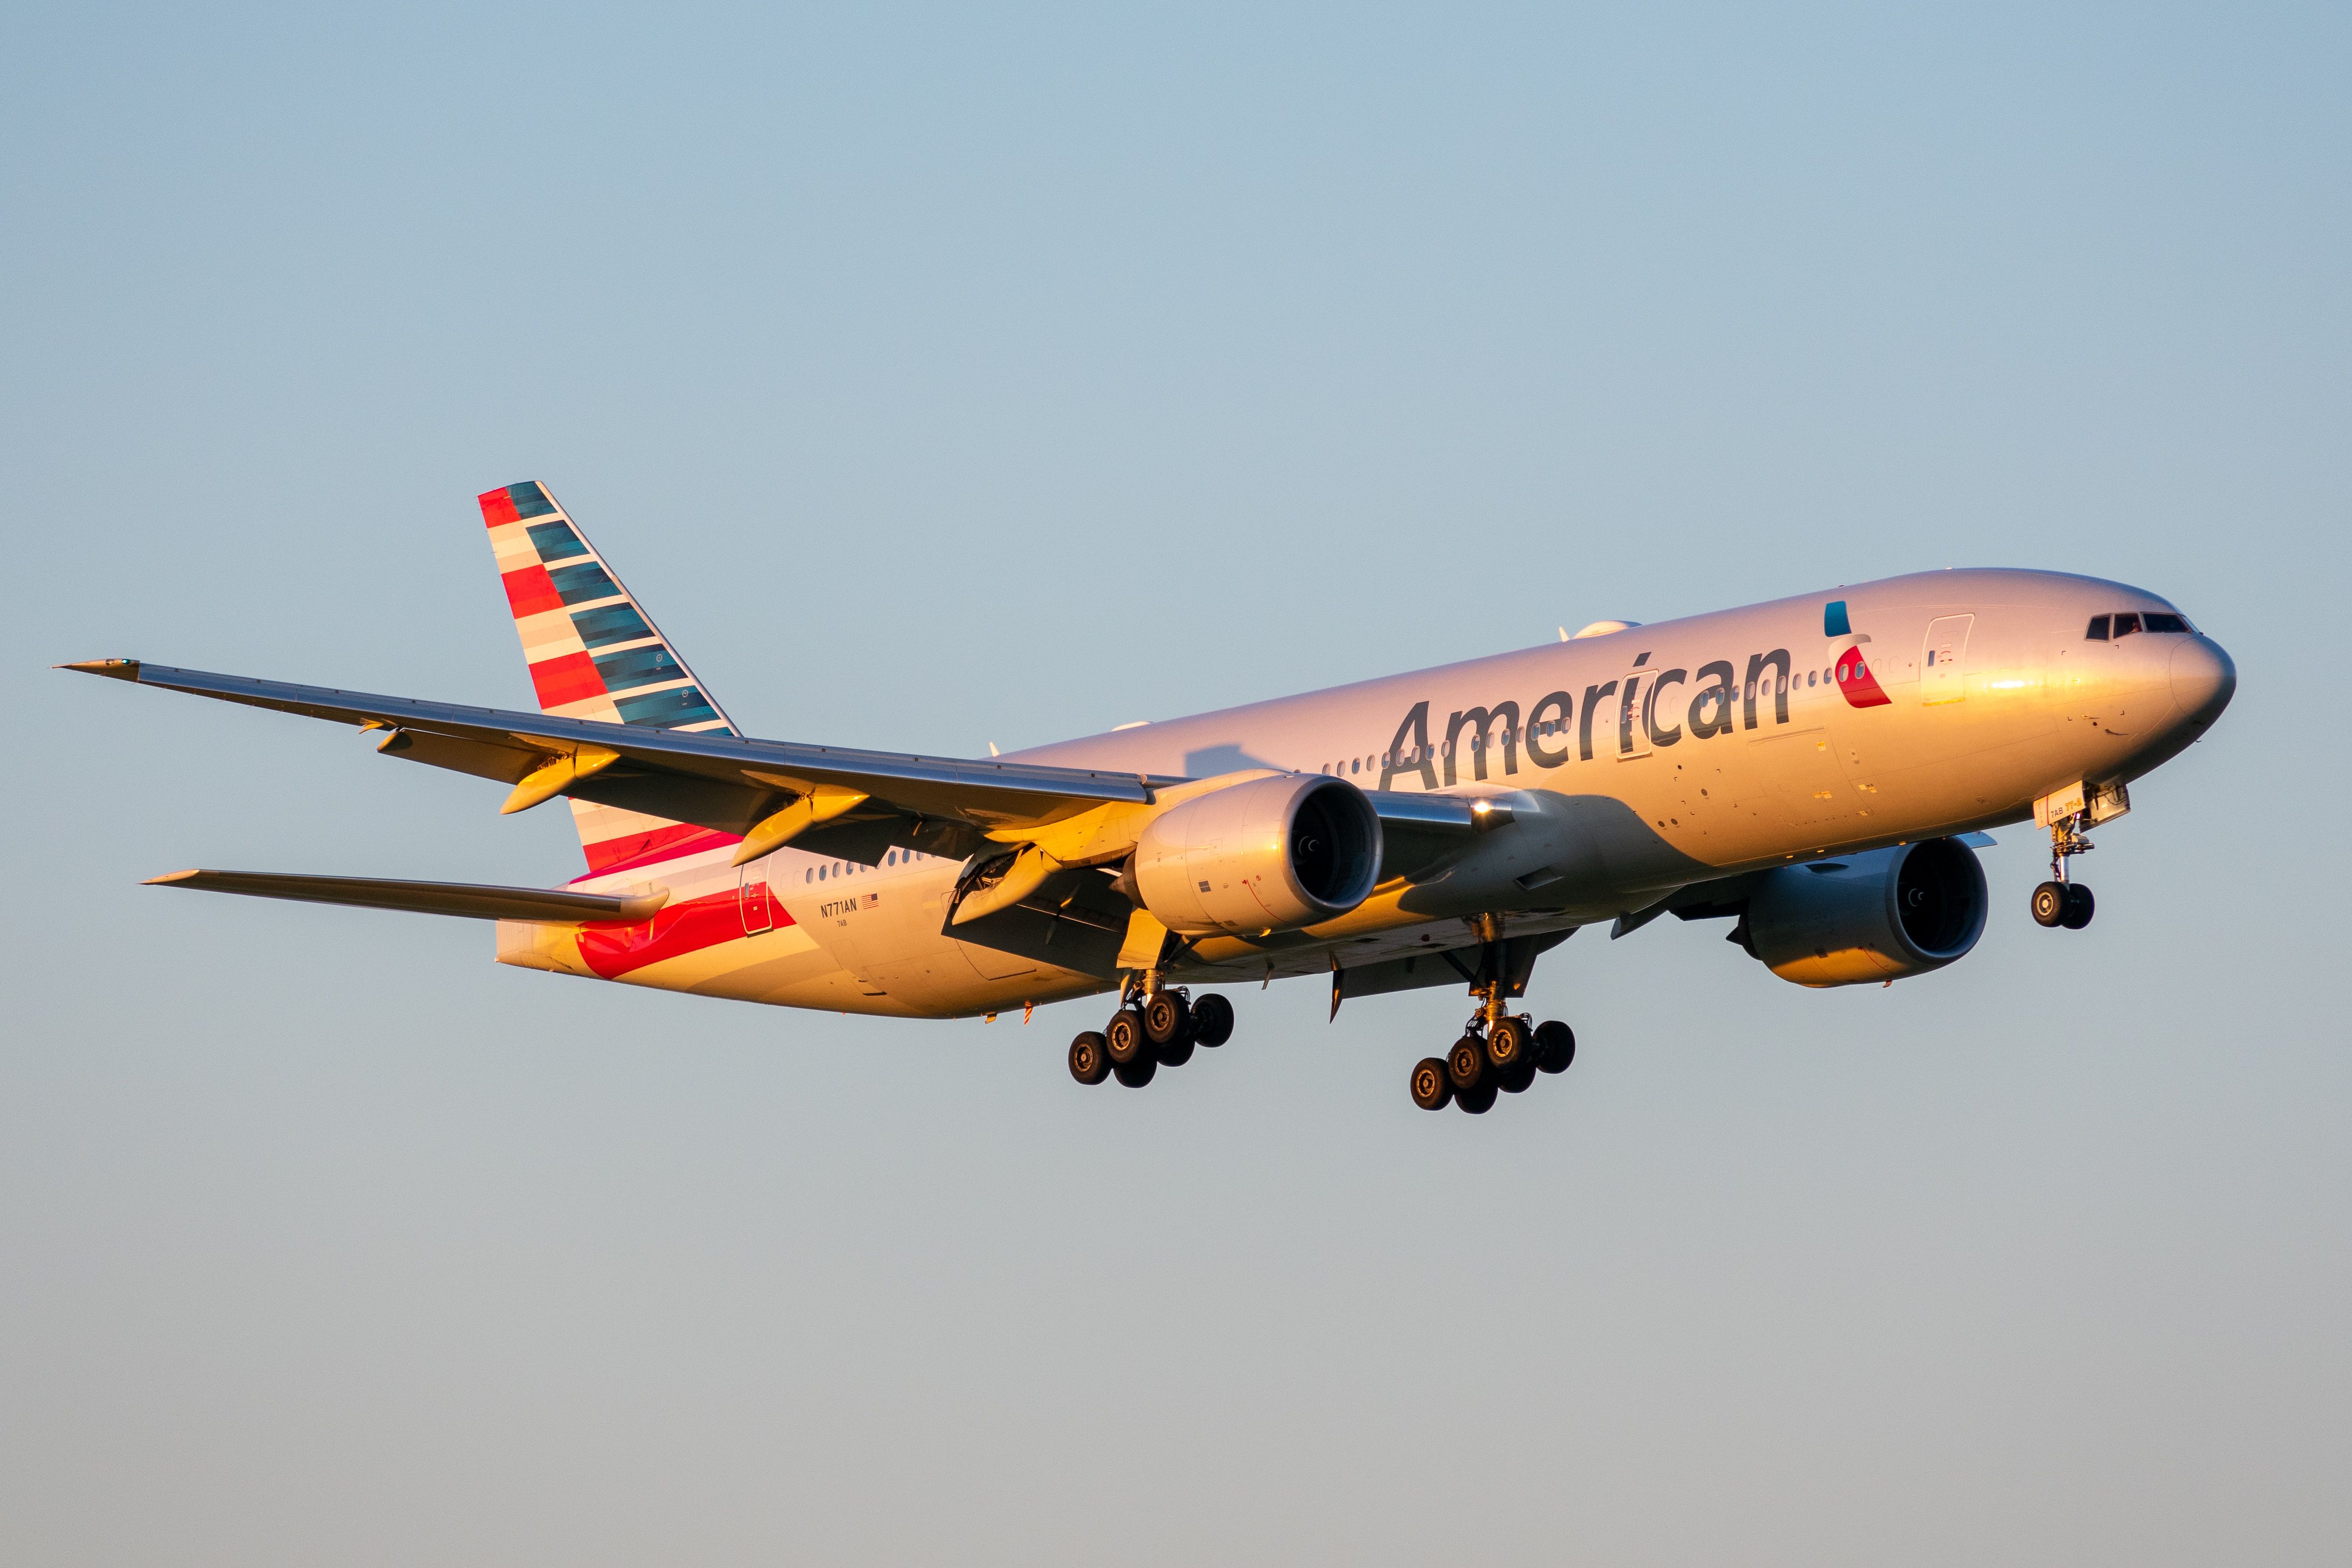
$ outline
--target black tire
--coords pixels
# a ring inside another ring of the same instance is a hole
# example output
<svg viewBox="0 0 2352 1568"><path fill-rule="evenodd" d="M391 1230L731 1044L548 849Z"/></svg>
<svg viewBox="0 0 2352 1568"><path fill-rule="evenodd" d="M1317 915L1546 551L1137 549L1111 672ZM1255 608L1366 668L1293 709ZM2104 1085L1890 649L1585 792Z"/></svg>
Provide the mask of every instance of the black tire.
<svg viewBox="0 0 2352 1568"><path fill-rule="evenodd" d="M1069 1071L1076 1082L1088 1086L1098 1085L1109 1076L1112 1067L1106 1050L1104 1036L1098 1032L1089 1031L1078 1034L1072 1041L1068 1055Z"/></svg>
<svg viewBox="0 0 2352 1568"><path fill-rule="evenodd" d="M1534 1082L1537 1076L1538 1065L1531 1053L1510 1068L1497 1073L1496 1085L1502 1092L1514 1094L1524 1092Z"/></svg>
<svg viewBox="0 0 2352 1568"><path fill-rule="evenodd" d="M1175 991L1156 991L1142 1010L1143 1026L1148 1039L1154 1047L1164 1050L1181 1041L1190 1042L1190 1010L1184 998Z"/></svg>
<svg viewBox="0 0 2352 1568"><path fill-rule="evenodd" d="M1111 1071L1119 1083L1127 1088L1139 1089L1149 1084L1156 1074L1159 1064L1156 1059L1147 1054L1139 1060L1124 1065L1114 1064Z"/></svg>
<svg viewBox="0 0 2352 1568"><path fill-rule="evenodd" d="M1491 1081L1469 1090L1457 1092L1454 1102L1459 1109L1470 1114L1484 1114L1495 1104L1497 1093L1496 1086Z"/></svg>
<svg viewBox="0 0 2352 1568"><path fill-rule="evenodd" d="M1555 1074L1565 1071L1573 1062L1576 1047L1575 1036L1570 1027L1558 1020L1549 1020L1538 1026L1535 1034L1535 1058L1539 1071L1549 1074Z"/></svg>
<svg viewBox="0 0 2352 1568"><path fill-rule="evenodd" d="M1153 1059L1152 1048L1145 1033L1141 1018L1134 1009L1122 1008L1115 1014L1104 1031L1108 1054L1115 1067L1129 1065L1139 1061Z"/></svg>
<svg viewBox="0 0 2352 1568"><path fill-rule="evenodd" d="M1221 993L1202 994L1192 1005L1191 1010L1193 1036L1197 1044L1213 1049L1221 1046L1230 1039L1235 1021L1234 1009L1229 999Z"/></svg>
<svg viewBox="0 0 2352 1568"><path fill-rule="evenodd" d="M2069 883L2065 889L2064 904L2060 922L2066 930L2080 930L2091 924L2095 909L2095 896L2087 886Z"/></svg>
<svg viewBox="0 0 2352 1568"><path fill-rule="evenodd" d="M1412 1098L1420 1108L1430 1111L1443 1110L1454 1095L1444 1060L1433 1057L1422 1060L1412 1071L1411 1081Z"/></svg>
<svg viewBox="0 0 2352 1568"><path fill-rule="evenodd" d="M2046 928L2056 928L2063 923L2066 906L2067 884L2051 881L2038 885L2032 894L2031 906L2033 918L2037 924Z"/></svg>
<svg viewBox="0 0 2352 1568"><path fill-rule="evenodd" d="M1196 1042L1188 1035L1172 1043L1152 1047L1158 1064L1169 1068L1179 1068L1186 1064L1192 1057Z"/></svg>
<svg viewBox="0 0 2352 1568"><path fill-rule="evenodd" d="M1486 1053L1489 1064L1499 1072L1507 1072L1532 1057L1532 1031L1524 1020L1514 1018L1503 1018L1491 1026L1486 1043Z"/></svg>
<svg viewBox="0 0 2352 1568"><path fill-rule="evenodd" d="M1488 1071L1485 1045L1477 1036L1465 1033L1449 1051L1446 1060L1449 1079L1458 1095L1475 1088Z"/></svg>

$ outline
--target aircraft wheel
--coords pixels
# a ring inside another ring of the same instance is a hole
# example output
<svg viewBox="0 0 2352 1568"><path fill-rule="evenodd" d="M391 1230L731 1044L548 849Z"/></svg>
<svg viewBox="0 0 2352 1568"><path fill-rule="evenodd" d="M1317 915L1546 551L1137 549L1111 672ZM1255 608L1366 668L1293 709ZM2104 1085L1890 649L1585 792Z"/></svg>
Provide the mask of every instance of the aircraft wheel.
<svg viewBox="0 0 2352 1568"><path fill-rule="evenodd" d="M1412 1071L1411 1091L1413 1101L1420 1108L1430 1111L1443 1110L1454 1095L1444 1059L1432 1057L1421 1061Z"/></svg>
<svg viewBox="0 0 2352 1568"><path fill-rule="evenodd" d="M1498 1089L1490 1082L1456 1093L1454 1103L1459 1109L1474 1115L1486 1113L1496 1103Z"/></svg>
<svg viewBox="0 0 2352 1568"><path fill-rule="evenodd" d="M1558 1073L1566 1070L1573 1061L1576 1047L1575 1036L1570 1027L1558 1020L1549 1020L1538 1026L1535 1031L1535 1057L1538 1069L1545 1073Z"/></svg>
<svg viewBox="0 0 2352 1568"><path fill-rule="evenodd" d="M1192 1057L1196 1042L1188 1035L1174 1042L1153 1047L1154 1057L1160 1065L1172 1069L1185 1065Z"/></svg>
<svg viewBox="0 0 2352 1568"><path fill-rule="evenodd" d="M1223 993L1205 993L1192 1003L1191 1011L1193 1036L1198 1044L1211 1048L1222 1046L1231 1036L1235 1019L1234 1010L1229 999Z"/></svg>
<svg viewBox="0 0 2352 1568"><path fill-rule="evenodd" d="M1524 1020L1515 1018L1505 1018L1496 1021L1491 1027L1486 1041L1486 1054L1489 1064L1499 1072L1507 1074L1532 1056L1532 1031Z"/></svg>
<svg viewBox="0 0 2352 1568"><path fill-rule="evenodd" d="M2050 880L2037 886L2032 897L2032 912L2035 922L2048 929L2061 926L2065 915L2067 900L2067 885Z"/></svg>
<svg viewBox="0 0 2352 1568"><path fill-rule="evenodd" d="M2059 923L2068 930L2079 930L2090 925L2095 912L2095 902L2090 888L2079 883L2070 883L2065 887L2063 910Z"/></svg>
<svg viewBox="0 0 2352 1568"><path fill-rule="evenodd" d="M1121 1008L1109 1021L1104 1032L1107 1051L1115 1067L1130 1065L1140 1060L1152 1060L1152 1051L1139 1013L1132 1008Z"/></svg>
<svg viewBox="0 0 2352 1568"><path fill-rule="evenodd" d="M1149 1084L1156 1074L1159 1064L1154 1057L1147 1054L1127 1064L1113 1064L1111 1071L1120 1084L1130 1089L1139 1089Z"/></svg>
<svg viewBox="0 0 2352 1568"><path fill-rule="evenodd" d="M1465 1033L1450 1051L1446 1059L1448 1077L1458 1096L1475 1088L1488 1071L1485 1044L1477 1036Z"/></svg>
<svg viewBox="0 0 2352 1568"><path fill-rule="evenodd" d="M1142 1018L1146 1035L1152 1045L1163 1050L1189 1038L1190 1011L1183 996L1172 991L1161 990L1155 993L1143 1009Z"/></svg>
<svg viewBox="0 0 2352 1568"><path fill-rule="evenodd" d="M1538 1066L1531 1054L1525 1056L1511 1067L1501 1071L1496 1076L1496 1085L1502 1092L1515 1094L1523 1092L1534 1082Z"/></svg>
<svg viewBox="0 0 2352 1568"><path fill-rule="evenodd" d="M1109 1076L1112 1067L1106 1049L1104 1036L1098 1032L1087 1031L1079 1034L1072 1040L1068 1054L1068 1066L1073 1078L1079 1083L1091 1086L1099 1084Z"/></svg>

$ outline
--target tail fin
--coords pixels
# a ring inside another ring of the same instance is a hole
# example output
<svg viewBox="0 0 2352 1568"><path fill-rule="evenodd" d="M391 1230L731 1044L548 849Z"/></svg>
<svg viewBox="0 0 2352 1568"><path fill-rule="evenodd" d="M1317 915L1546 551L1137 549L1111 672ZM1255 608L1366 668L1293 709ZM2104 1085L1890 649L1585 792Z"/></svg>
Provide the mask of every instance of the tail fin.
<svg viewBox="0 0 2352 1568"><path fill-rule="evenodd" d="M541 712L578 719L726 735L740 733L578 528L539 482L528 481L482 494L478 499ZM704 830L574 800L572 808L592 873L604 872L706 834Z"/></svg>

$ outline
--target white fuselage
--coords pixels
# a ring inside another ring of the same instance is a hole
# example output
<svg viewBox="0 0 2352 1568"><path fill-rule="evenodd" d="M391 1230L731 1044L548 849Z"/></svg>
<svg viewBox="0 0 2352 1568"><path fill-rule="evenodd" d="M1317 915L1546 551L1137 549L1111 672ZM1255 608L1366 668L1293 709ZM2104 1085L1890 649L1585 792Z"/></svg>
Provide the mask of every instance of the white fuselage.
<svg viewBox="0 0 2352 1568"><path fill-rule="evenodd" d="M1674 621L1062 742L1007 759L1194 779L1265 768L1338 775L1366 789L1498 796L1515 820L1421 877L1387 877L1360 908L1328 925L1267 940L1213 938L1192 956L1206 980L1307 973L1469 941L1465 919L1499 915L1514 932L1568 928L1644 907L1678 887L1778 863L2001 825L2029 818L2036 800L2080 783L2127 780L2155 767L2203 733L2234 681L2226 653L2201 634L2168 632L2093 642L2084 632L2094 615L2174 612L2147 591L2083 577L2015 570L1927 572ZM961 1016L1108 989L1115 979L950 937L942 929L961 862L895 852L871 869L786 848L737 872L725 848L572 884L602 892L657 882L669 889L677 924L702 919L701 938L671 945L653 932L638 963L600 962L563 929L502 927L501 960L740 999L893 1015ZM1825 630L1825 606L1844 604L1845 633Z"/></svg>

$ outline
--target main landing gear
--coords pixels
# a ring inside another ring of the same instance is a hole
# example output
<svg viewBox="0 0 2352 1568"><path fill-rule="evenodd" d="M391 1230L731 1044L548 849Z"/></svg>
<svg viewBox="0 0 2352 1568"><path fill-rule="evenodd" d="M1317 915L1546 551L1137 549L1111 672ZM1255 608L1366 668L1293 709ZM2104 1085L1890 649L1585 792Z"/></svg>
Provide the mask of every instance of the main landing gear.
<svg viewBox="0 0 2352 1568"><path fill-rule="evenodd" d="M1537 1024L1525 1016L1503 1016L1489 1021L1483 1013L1475 1016L1446 1056L1425 1058L1412 1070L1411 1091L1414 1103L1424 1110L1442 1110L1450 1103L1474 1115L1491 1110L1500 1093L1521 1093L1532 1085L1538 1073L1555 1074L1565 1071L1574 1059L1576 1045L1572 1029L1555 1019Z"/></svg>
<svg viewBox="0 0 2352 1568"><path fill-rule="evenodd" d="M1538 1024L1526 1016L1506 1013L1506 998L1521 992L1535 954L1510 955L1489 920L1473 993L1480 998L1480 1007L1445 1057L1425 1058L1413 1068L1409 1085L1415 1103L1424 1110L1440 1111L1450 1102L1470 1114L1482 1114L1492 1108L1500 1093L1521 1093L1532 1085L1538 1073L1555 1074L1565 1071L1574 1059L1576 1045L1573 1030L1557 1019Z"/></svg>
<svg viewBox="0 0 2352 1568"><path fill-rule="evenodd" d="M1124 1087L1139 1088L1150 1082L1161 1067L1181 1068L1191 1060L1196 1046L1219 1048L1231 1037L1235 1019L1232 1004L1222 993L1206 993L1195 999L1181 988L1160 987L1146 991L1132 979L1122 989L1122 1004L1103 1030L1081 1032L1072 1040L1068 1055L1069 1071L1079 1083L1092 1085L1114 1076Z"/></svg>
<svg viewBox="0 0 2352 1568"><path fill-rule="evenodd" d="M2052 878L2036 887L2032 897L2032 915L2039 925L2080 930L2091 923L2096 904L2089 887L2069 880L2068 862L2072 857L2096 847L2086 836L2087 813L2078 813L2052 822Z"/></svg>

